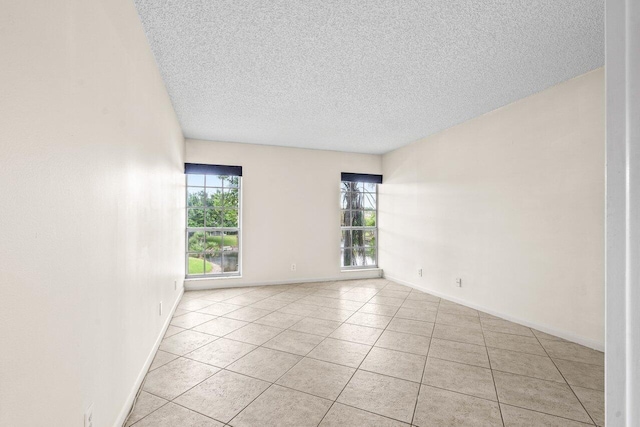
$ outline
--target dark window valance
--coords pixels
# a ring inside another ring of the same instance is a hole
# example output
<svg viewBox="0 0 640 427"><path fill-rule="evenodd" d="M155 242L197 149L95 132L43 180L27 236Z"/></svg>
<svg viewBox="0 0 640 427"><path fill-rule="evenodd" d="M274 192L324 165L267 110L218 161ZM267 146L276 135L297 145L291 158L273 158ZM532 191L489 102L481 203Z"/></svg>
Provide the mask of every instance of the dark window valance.
<svg viewBox="0 0 640 427"><path fill-rule="evenodd" d="M346 182L361 182L381 184L383 179L382 175L369 174L349 173L341 172L341 181Z"/></svg>
<svg viewBox="0 0 640 427"><path fill-rule="evenodd" d="M185 174L194 174L215 175L238 176L242 176L242 166L217 165L201 164L189 163L185 163Z"/></svg>

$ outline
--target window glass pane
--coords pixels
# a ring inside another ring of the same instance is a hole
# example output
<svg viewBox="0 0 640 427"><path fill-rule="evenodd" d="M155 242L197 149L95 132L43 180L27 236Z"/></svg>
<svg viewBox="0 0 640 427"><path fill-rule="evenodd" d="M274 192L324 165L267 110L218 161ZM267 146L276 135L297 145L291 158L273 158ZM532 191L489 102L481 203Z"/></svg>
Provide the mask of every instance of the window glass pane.
<svg viewBox="0 0 640 427"><path fill-rule="evenodd" d="M189 231L188 234L187 250L190 252L203 252L205 248L205 244L204 237L205 233L202 231Z"/></svg>
<svg viewBox="0 0 640 427"><path fill-rule="evenodd" d="M206 193L207 191L207 206L212 207L222 207L223 203L222 188L207 188Z"/></svg>
<svg viewBox="0 0 640 427"><path fill-rule="evenodd" d="M348 192L344 193L345 197L344 208L347 209L362 209L363 206L362 193L354 192Z"/></svg>
<svg viewBox="0 0 640 427"><path fill-rule="evenodd" d="M365 231L364 234L364 246L373 247L375 247L376 243L375 235L375 231Z"/></svg>
<svg viewBox="0 0 640 427"><path fill-rule="evenodd" d="M238 251L239 248L238 233L237 231L228 231L224 233L223 250L224 252L231 251Z"/></svg>
<svg viewBox="0 0 640 427"><path fill-rule="evenodd" d="M349 246L364 246L364 231L362 230L352 230L352 245Z"/></svg>
<svg viewBox="0 0 640 427"><path fill-rule="evenodd" d="M224 191L223 206L227 208L237 208L238 206L238 189L226 189L226 188L222 191Z"/></svg>
<svg viewBox="0 0 640 427"><path fill-rule="evenodd" d="M190 186L205 186L204 175L187 174L187 185Z"/></svg>
<svg viewBox="0 0 640 427"><path fill-rule="evenodd" d="M375 193L376 191L376 185L378 184L372 183L363 183L363 185L364 191L369 192Z"/></svg>
<svg viewBox="0 0 640 427"><path fill-rule="evenodd" d="M204 258L203 254L195 253L188 253L188 274L199 275L204 273L205 269Z"/></svg>
<svg viewBox="0 0 640 427"><path fill-rule="evenodd" d="M350 257L349 259L345 258L346 254L347 254L349 250L347 249L343 249L341 250L340 259L340 266L344 268L345 266L348 267L350 266Z"/></svg>
<svg viewBox="0 0 640 427"><path fill-rule="evenodd" d="M237 188L239 185L239 177L237 176L228 176L226 177L222 177L223 179L223 186L228 188L229 187L233 187Z"/></svg>
<svg viewBox="0 0 640 427"><path fill-rule="evenodd" d="M223 213L223 227L236 228L238 227L238 211L234 210L225 210Z"/></svg>
<svg viewBox="0 0 640 427"><path fill-rule="evenodd" d="M187 220L188 218L188 227L204 227L204 209L188 209Z"/></svg>
<svg viewBox="0 0 640 427"><path fill-rule="evenodd" d="M221 227L222 225L222 211L218 209L209 209L207 210L206 211L206 218L205 223L206 227Z"/></svg>
<svg viewBox="0 0 640 427"><path fill-rule="evenodd" d="M209 187L222 187L222 183L223 181L221 176L215 175L207 175L206 178L206 186Z"/></svg>
<svg viewBox="0 0 640 427"><path fill-rule="evenodd" d="M376 254L376 249L372 247L370 248L365 248L365 265L369 266L373 266L377 265Z"/></svg>
<svg viewBox="0 0 640 427"><path fill-rule="evenodd" d="M373 193L362 193L363 195L363 201L364 209L373 210L377 209L376 208L376 195Z"/></svg>
<svg viewBox="0 0 640 427"><path fill-rule="evenodd" d="M361 227L365 225L364 222L364 211L360 210L354 211L356 210L352 211L351 212L351 225L354 227Z"/></svg>
<svg viewBox="0 0 640 427"><path fill-rule="evenodd" d="M344 209L341 213L341 224L343 227L347 227L351 225L351 217L349 211L345 210Z"/></svg>
<svg viewBox="0 0 640 427"><path fill-rule="evenodd" d="M350 247L351 245L351 231L347 230L343 230L342 233L341 244L341 248Z"/></svg>
<svg viewBox="0 0 640 427"><path fill-rule="evenodd" d="M238 272L238 251L223 251L223 270L225 273L232 272Z"/></svg>
<svg viewBox="0 0 640 427"><path fill-rule="evenodd" d="M206 234L205 251L209 253L215 253L219 254L221 251L222 241L222 237L223 233L220 231L207 231Z"/></svg>
<svg viewBox="0 0 640 427"><path fill-rule="evenodd" d="M365 211L364 214L364 225L368 227L376 227L376 211Z"/></svg>
<svg viewBox="0 0 640 427"><path fill-rule="evenodd" d="M364 258L364 248L360 247L354 247L352 249L351 262L351 266L363 266L365 265Z"/></svg>
<svg viewBox="0 0 640 427"><path fill-rule="evenodd" d="M342 209L346 209L347 207L347 193L343 192L341 192L340 197L340 208Z"/></svg>
<svg viewBox="0 0 640 427"><path fill-rule="evenodd" d="M217 253L205 254L206 260L207 274L218 274L222 273L222 252Z"/></svg>
<svg viewBox="0 0 640 427"><path fill-rule="evenodd" d="M200 187L187 187L187 207L200 207L204 206L205 193L204 188Z"/></svg>

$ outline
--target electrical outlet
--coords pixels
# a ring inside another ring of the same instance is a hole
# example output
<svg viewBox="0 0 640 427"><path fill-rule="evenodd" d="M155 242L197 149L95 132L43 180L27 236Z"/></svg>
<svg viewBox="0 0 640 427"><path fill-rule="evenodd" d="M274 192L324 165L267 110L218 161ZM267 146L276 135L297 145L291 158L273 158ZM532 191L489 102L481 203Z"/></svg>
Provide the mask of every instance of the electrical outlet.
<svg viewBox="0 0 640 427"><path fill-rule="evenodd" d="M462 287L462 278L456 278L456 283L457 287Z"/></svg>
<svg viewBox="0 0 640 427"><path fill-rule="evenodd" d="M423 276L423 269L421 268L417 270L418 276L421 277Z"/></svg>
<svg viewBox="0 0 640 427"><path fill-rule="evenodd" d="M84 427L94 427L93 418L93 405L92 403L86 411L85 410L84 419Z"/></svg>
<svg viewBox="0 0 640 427"><path fill-rule="evenodd" d="M297 264L293 263L291 265L291 271L294 272L296 271L296 265Z"/></svg>
<svg viewBox="0 0 640 427"><path fill-rule="evenodd" d="M176 280L174 280L174 290L177 290L177 285L178 281Z"/></svg>
<svg viewBox="0 0 640 427"><path fill-rule="evenodd" d="M162 302L160 302L159 305L159 315L162 316L163 307L162 306Z"/></svg>

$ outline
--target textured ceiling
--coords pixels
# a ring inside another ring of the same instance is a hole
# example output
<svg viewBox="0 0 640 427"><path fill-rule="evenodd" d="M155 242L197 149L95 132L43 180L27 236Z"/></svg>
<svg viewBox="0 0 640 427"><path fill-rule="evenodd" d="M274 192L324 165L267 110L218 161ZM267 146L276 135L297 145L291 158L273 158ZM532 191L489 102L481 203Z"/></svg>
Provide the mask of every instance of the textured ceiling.
<svg viewBox="0 0 640 427"><path fill-rule="evenodd" d="M257 1L253 0L134 0L186 138L192 138L371 153L384 153L604 65L604 0L322 0Z"/></svg>

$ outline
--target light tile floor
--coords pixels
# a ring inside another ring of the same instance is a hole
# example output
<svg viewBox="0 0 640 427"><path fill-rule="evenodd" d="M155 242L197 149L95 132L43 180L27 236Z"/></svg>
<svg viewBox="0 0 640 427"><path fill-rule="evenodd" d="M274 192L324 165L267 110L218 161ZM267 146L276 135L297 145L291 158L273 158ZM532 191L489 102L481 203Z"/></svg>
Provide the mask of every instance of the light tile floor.
<svg viewBox="0 0 640 427"><path fill-rule="evenodd" d="M185 292L143 385L142 392L126 426L323 426L570 426L603 425L604 376L603 353L561 339L383 279L345 281Z"/></svg>

